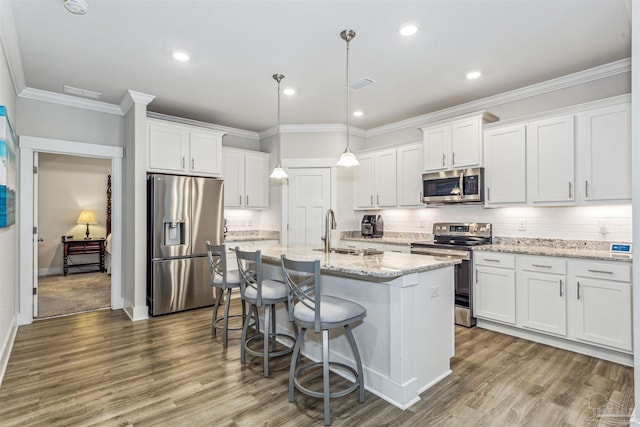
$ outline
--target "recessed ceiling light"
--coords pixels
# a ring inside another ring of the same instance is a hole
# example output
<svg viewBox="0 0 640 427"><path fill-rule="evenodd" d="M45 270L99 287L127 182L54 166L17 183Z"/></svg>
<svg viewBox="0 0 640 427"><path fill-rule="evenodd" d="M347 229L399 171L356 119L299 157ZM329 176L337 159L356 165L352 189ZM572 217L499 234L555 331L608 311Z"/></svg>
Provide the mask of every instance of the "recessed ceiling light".
<svg viewBox="0 0 640 427"><path fill-rule="evenodd" d="M357 110L353 112L353 114L355 117L359 117L363 116L363 111Z"/></svg>
<svg viewBox="0 0 640 427"><path fill-rule="evenodd" d="M416 23L406 23L402 25L399 29L399 33L403 36L408 37L414 35L418 31L418 27Z"/></svg>
<svg viewBox="0 0 640 427"><path fill-rule="evenodd" d="M296 92L296 90L295 89L291 87L286 87L288 88L284 88L283 91L284 94L290 96L294 95Z"/></svg>
<svg viewBox="0 0 640 427"><path fill-rule="evenodd" d="M178 51L174 51L172 54L173 58L177 60L177 61L184 62L188 61L190 58L189 54L185 53L187 52Z"/></svg>
<svg viewBox="0 0 640 427"><path fill-rule="evenodd" d="M88 6L85 0L64 0L64 5L66 9L70 12L74 14L78 14L82 15L86 14L87 8Z"/></svg>
<svg viewBox="0 0 640 427"><path fill-rule="evenodd" d="M479 71L472 71L468 73L467 72L466 78L471 80L479 78L481 76L481 72Z"/></svg>

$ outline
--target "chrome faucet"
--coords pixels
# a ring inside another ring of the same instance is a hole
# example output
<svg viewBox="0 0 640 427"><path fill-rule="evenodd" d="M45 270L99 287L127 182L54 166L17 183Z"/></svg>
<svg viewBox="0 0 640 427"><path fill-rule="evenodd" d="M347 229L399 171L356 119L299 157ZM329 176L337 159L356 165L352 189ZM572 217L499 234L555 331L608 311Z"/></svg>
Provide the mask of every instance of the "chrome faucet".
<svg viewBox="0 0 640 427"><path fill-rule="evenodd" d="M324 236L320 238L324 241L324 247L323 249L325 253L329 253L331 251L330 234L330 230L337 228L337 224L335 218L335 213L331 208L327 210L325 218L325 229Z"/></svg>

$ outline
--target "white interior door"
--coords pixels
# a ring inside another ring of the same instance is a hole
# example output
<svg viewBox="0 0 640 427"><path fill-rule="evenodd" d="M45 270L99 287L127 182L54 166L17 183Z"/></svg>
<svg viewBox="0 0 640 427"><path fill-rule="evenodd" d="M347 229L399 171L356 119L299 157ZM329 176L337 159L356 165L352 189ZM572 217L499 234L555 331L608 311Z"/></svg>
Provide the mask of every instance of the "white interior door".
<svg viewBox="0 0 640 427"><path fill-rule="evenodd" d="M37 230L39 225L38 218L38 179L37 172L39 164L38 160L39 158L39 152L33 152L33 164L34 168L33 187L33 210L32 214L33 218L33 256L33 269L32 273L33 293L33 317L38 317L38 251L39 239Z"/></svg>
<svg viewBox="0 0 640 427"><path fill-rule="evenodd" d="M289 244L306 244L321 247L323 243L321 239L324 231L324 219L326 212L331 207L331 193L330 189L331 177L330 168L289 168L288 216L289 220Z"/></svg>

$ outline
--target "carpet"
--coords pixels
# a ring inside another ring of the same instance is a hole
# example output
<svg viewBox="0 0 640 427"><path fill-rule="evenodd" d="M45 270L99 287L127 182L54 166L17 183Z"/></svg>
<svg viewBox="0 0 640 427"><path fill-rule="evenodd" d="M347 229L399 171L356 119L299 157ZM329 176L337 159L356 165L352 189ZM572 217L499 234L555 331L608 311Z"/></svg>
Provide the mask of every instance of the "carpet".
<svg viewBox="0 0 640 427"><path fill-rule="evenodd" d="M107 308L111 307L111 276L104 273L91 273L71 274L66 277L62 275L42 276L38 278L38 318L50 317Z"/></svg>

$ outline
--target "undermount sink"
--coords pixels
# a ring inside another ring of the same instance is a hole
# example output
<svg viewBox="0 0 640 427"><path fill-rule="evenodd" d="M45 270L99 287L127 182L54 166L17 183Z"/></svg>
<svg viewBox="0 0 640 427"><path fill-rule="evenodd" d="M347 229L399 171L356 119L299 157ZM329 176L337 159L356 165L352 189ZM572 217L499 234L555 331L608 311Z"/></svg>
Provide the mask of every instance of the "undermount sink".
<svg viewBox="0 0 640 427"><path fill-rule="evenodd" d="M360 249L354 248L332 248L329 252L335 253L361 256L382 254L384 252L378 249L368 248L364 248ZM314 251L323 251L323 248L318 248Z"/></svg>

